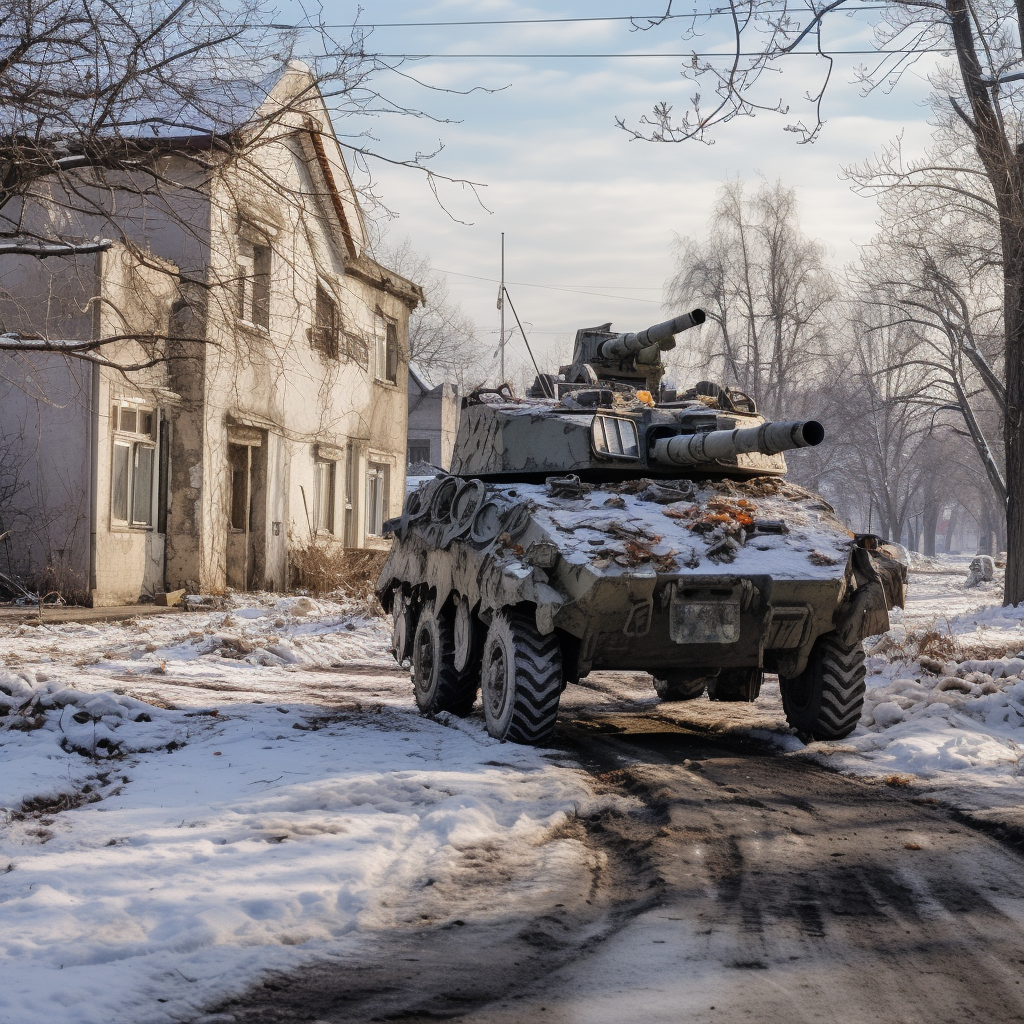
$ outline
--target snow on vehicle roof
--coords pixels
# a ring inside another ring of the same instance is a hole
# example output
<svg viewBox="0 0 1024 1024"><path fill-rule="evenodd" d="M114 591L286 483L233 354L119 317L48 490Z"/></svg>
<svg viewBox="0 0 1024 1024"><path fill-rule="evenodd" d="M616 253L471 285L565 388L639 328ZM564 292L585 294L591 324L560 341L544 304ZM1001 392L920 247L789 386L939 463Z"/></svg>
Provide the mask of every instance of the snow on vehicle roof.
<svg viewBox="0 0 1024 1024"><path fill-rule="evenodd" d="M789 483L765 488L765 495L747 499L746 494L757 494L757 488L710 482L694 489L690 481L657 480L656 486L663 490L672 488L693 489L693 499L660 505L637 494L622 493L622 485L606 485L577 498L554 498L545 484L491 485L492 494L533 503L533 515L570 565L586 565L608 575L643 573L643 566L622 565L630 538L638 538L656 558L646 565L652 575L659 559L664 572L687 569L711 575L767 574L779 579L833 579L843 575L854 538L823 499ZM734 531L738 541L714 554L725 533L707 520L716 516L716 506L723 510L721 527L728 527L729 507L759 523L773 523L773 530ZM702 521L712 529L700 534L693 527ZM776 523L783 524L784 531L773 532Z"/></svg>

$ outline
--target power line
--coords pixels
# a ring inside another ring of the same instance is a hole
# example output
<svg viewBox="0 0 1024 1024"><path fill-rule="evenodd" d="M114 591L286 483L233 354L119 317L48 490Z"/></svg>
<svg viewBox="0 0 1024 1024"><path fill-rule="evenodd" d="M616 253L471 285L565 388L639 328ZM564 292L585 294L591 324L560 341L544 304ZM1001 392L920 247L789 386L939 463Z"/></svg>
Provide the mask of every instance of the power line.
<svg viewBox="0 0 1024 1024"><path fill-rule="evenodd" d="M674 20L722 16L733 16L730 8L716 10L691 12L684 14L670 14L563 18L509 19L381 23L352 23L295 25L272 23L262 26L269 29L288 31L312 29L350 29L359 28L370 29L395 28L485 26L619 22L641 22L646 21L658 23ZM843 12L848 14L851 10L882 10L890 6L885 4L858 5ZM757 14L772 15L789 13L784 9L758 9Z"/></svg>
<svg viewBox="0 0 1024 1024"><path fill-rule="evenodd" d="M624 301L642 302L662 306L661 301L634 297L611 295L574 288L535 284L526 282L509 282L505 283L520 287L529 287L591 296L606 299L616 299ZM437 272L492 283L500 283L497 279L434 268ZM638 290L661 290L652 288L637 289ZM621 290L633 290L628 287ZM596 288L605 286L589 286Z"/></svg>
<svg viewBox="0 0 1024 1024"><path fill-rule="evenodd" d="M668 52L628 53L408 53L401 54L367 53L366 56L382 59L409 60L438 59L607 59L616 58L639 59L664 58L687 59L694 57L704 58L765 57L764 51L737 52L733 51L705 52L690 51L683 53ZM844 50L826 48L820 52L816 50L796 51L775 54L774 56L868 55L872 56L889 55L935 53L951 54L954 48L948 46L925 48Z"/></svg>
<svg viewBox="0 0 1024 1024"><path fill-rule="evenodd" d="M555 24L636 21L652 21L656 22L706 16L715 16L716 12L701 12L684 15L644 15L593 17L524 19L472 20L418 22L384 23L351 23L316 25L288 25L276 23L268 24L267 28L283 30L294 30L312 27L330 29L359 28L375 29L380 28L447 27L469 26Z"/></svg>

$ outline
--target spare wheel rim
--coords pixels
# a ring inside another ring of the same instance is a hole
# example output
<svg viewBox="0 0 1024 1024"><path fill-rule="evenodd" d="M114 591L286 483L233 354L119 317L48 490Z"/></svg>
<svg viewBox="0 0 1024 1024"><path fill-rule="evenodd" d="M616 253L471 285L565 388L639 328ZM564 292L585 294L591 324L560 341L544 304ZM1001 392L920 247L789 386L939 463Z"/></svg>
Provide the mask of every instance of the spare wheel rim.
<svg viewBox="0 0 1024 1024"><path fill-rule="evenodd" d="M508 700L509 690L507 674L507 664L506 653L503 646L500 642L493 645L487 665L486 692L487 705L493 720L501 721Z"/></svg>
<svg viewBox="0 0 1024 1024"><path fill-rule="evenodd" d="M415 686L423 693L428 693L432 687L436 660L433 634L428 625L422 624L417 637Z"/></svg>

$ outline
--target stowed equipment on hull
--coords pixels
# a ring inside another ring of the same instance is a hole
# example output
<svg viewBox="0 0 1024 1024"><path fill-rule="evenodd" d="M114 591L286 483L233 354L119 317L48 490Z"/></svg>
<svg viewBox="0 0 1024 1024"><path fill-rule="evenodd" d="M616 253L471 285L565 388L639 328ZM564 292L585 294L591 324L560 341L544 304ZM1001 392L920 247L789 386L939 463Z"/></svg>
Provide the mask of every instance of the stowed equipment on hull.
<svg viewBox="0 0 1024 1024"><path fill-rule="evenodd" d="M888 609L903 602L906 568L898 549L871 537L853 537L822 498L785 481L785 451L820 444L825 432L816 420L767 423L744 394L705 381L681 395L661 386L661 352L674 345L674 335L705 320L697 310L635 334L614 335L608 326L578 332L573 363L556 375L540 375L526 399L514 400L508 391L471 394L464 403L450 475L437 476L409 495L402 515L386 524L396 540L378 583L378 597L394 619L394 653L399 662L411 661L416 700L425 713L469 714L479 689L490 734L522 742L541 742L554 727L561 690L596 668L648 670L662 699L754 700L765 669L779 673L787 719L802 735L837 739L855 728L864 698L863 637L888 629Z"/></svg>

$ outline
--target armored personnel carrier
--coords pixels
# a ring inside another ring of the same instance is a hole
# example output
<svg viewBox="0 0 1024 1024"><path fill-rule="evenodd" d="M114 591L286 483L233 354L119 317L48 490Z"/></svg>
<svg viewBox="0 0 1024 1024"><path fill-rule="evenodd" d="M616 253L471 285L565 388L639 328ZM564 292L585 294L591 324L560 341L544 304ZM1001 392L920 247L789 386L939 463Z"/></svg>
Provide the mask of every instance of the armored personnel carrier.
<svg viewBox="0 0 1024 1024"><path fill-rule="evenodd" d="M766 422L746 394L705 381L682 394L662 386L662 352L674 346L675 335L705 320L697 310L637 333L615 334L609 324L577 332L573 363L537 378L527 397L516 399L509 388L474 392L464 400L450 474L441 474L408 494L402 514L384 526L395 542L378 581L377 596L393 619L393 653L400 663L410 662L416 702L424 713L470 714L480 690L487 731L499 739L535 744L550 736L563 689L596 669L647 670L662 700L754 701L765 671L778 673L787 721L803 738L837 739L854 730L865 695L862 638L888 629L888 609L903 604L907 570L899 549L873 536L851 534L821 497L786 481L785 451L820 443L825 433L818 421Z"/></svg>

